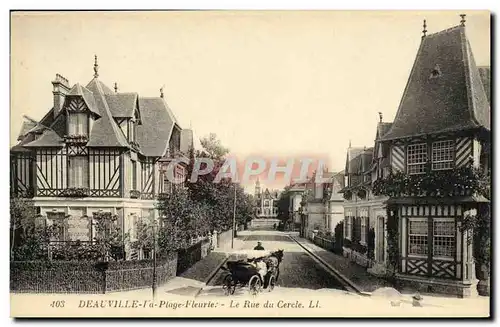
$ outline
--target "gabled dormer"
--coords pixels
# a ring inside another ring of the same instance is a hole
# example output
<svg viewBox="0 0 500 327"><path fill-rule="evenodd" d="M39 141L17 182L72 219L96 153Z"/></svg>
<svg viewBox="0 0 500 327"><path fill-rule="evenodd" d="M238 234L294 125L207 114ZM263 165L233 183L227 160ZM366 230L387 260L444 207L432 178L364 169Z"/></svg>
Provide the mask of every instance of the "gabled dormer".
<svg viewBox="0 0 500 327"><path fill-rule="evenodd" d="M101 117L94 97L91 91L77 83L71 89L65 97L63 109L60 114L65 116L66 126L64 136L66 142L86 143L89 139L92 128L95 121ZM56 117L56 122L62 118Z"/></svg>

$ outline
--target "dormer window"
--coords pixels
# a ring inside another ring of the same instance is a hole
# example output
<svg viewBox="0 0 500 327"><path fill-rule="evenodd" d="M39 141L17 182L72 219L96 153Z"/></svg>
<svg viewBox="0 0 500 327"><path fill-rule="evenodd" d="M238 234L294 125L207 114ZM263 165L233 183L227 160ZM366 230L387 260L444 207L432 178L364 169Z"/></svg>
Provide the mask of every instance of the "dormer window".
<svg viewBox="0 0 500 327"><path fill-rule="evenodd" d="M87 113L76 113L71 112L69 115L68 131L68 135L73 136L88 136L88 117Z"/></svg>
<svg viewBox="0 0 500 327"><path fill-rule="evenodd" d="M442 75L439 65L436 64L436 65L432 71L431 72L430 79L431 77L431 79L440 77Z"/></svg>

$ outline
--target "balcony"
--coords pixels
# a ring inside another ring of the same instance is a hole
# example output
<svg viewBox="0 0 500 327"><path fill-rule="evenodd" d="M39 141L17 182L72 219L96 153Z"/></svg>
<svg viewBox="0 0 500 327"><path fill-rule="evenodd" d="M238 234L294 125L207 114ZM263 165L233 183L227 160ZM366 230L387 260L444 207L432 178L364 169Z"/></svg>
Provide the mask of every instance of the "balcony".
<svg viewBox="0 0 500 327"><path fill-rule="evenodd" d="M60 196L65 197L72 197L79 198L86 197L90 196L90 192L89 188L78 188L74 187L76 188L69 188L65 189L60 192Z"/></svg>
<svg viewBox="0 0 500 327"><path fill-rule="evenodd" d="M64 138L65 143L72 144L84 144L88 142L88 136L84 135L65 135Z"/></svg>

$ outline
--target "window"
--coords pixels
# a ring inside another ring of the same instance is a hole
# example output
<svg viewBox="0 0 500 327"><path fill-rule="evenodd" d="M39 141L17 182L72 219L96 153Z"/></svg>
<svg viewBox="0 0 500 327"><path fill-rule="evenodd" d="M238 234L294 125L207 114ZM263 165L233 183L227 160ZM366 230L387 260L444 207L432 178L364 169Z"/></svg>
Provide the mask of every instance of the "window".
<svg viewBox="0 0 500 327"><path fill-rule="evenodd" d="M69 129L68 134L70 135L87 136L88 134L88 117L87 113L70 113L69 116Z"/></svg>
<svg viewBox="0 0 500 327"><path fill-rule="evenodd" d="M454 151L454 142L451 140L441 141L433 142L432 147L432 170L441 170L450 169L453 167Z"/></svg>
<svg viewBox="0 0 500 327"><path fill-rule="evenodd" d="M61 242L65 241L66 239L66 235L67 229L66 231L65 216L66 216L64 212L47 212L47 217L48 219L54 227L54 232L51 239L52 241Z"/></svg>
<svg viewBox="0 0 500 327"><path fill-rule="evenodd" d="M367 223L368 217L367 216L359 218L361 219L361 229L360 242L366 244L366 239Z"/></svg>
<svg viewBox="0 0 500 327"><path fill-rule="evenodd" d="M420 144L416 144L408 145L407 150L407 166L408 174L418 174L425 173L426 166L427 160L427 145L424 143Z"/></svg>
<svg viewBox="0 0 500 327"><path fill-rule="evenodd" d="M350 239L351 239L352 235L352 219L354 218L349 215L352 213L348 212L348 216L345 217L345 238Z"/></svg>
<svg viewBox="0 0 500 327"><path fill-rule="evenodd" d="M132 175L131 173L132 182L131 184L132 190L137 190L137 162L133 160L131 161L132 165Z"/></svg>
<svg viewBox="0 0 500 327"><path fill-rule="evenodd" d="M438 257L453 257L455 252L455 223L453 218L449 219L445 218L443 219L439 219L435 218L433 224L433 256Z"/></svg>
<svg viewBox="0 0 500 327"><path fill-rule="evenodd" d="M69 158L69 187L74 188L88 188L88 158L85 156L73 156Z"/></svg>
<svg viewBox="0 0 500 327"><path fill-rule="evenodd" d="M422 256L428 254L428 225L427 218L423 219L419 218L409 218L409 240L409 255L413 255Z"/></svg>

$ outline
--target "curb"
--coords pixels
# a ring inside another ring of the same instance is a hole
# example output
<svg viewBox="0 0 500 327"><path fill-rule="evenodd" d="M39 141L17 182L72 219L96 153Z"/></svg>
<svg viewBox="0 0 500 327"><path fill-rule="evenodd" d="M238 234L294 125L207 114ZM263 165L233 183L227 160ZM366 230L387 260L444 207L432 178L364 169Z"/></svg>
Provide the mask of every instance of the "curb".
<svg viewBox="0 0 500 327"><path fill-rule="evenodd" d="M204 281L203 283L204 285L198 289L194 295L194 297L196 297L200 294L203 289L203 287L208 285L208 284L215 276L221 267L227 262L228 258L227 256L226 258L221 261L212 271L209 275Z"/></svg>
<svg viewBox="0 0 500 327"><path fill-rule="evenodd" d="M349 287L353 289L354 291L360 295L365 296L369 296L372 294L362 291L361 288L345 276L319 256L315 254L308 248L292 236L288 235L289 239L290 238L298 244L308 252L308 254L309 254L315 258L328 268L334 273L335 277L339 278L341 282L345 284Z"/></svg>

